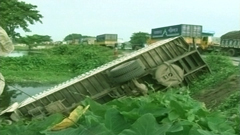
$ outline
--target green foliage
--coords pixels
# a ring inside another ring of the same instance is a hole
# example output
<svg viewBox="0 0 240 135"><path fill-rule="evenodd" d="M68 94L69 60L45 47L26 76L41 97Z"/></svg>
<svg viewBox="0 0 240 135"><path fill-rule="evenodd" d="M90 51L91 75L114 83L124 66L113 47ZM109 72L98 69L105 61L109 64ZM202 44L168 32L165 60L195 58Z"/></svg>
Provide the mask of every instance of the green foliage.
<svg viewBox="0 0 240 135"><path fill-rule="evenodd" d="M105 104L100 104L88 98L81 103L84 105L90 105L89 109L77 123L73 127L58 131L52 131L48 130L55 122L52 115L44 120L42 126L38 127L40 122L33 121L27 125L23 123L15 123L19 126L2 126L3 131L12 130L18 131L28 129L28 132L32 131L34 134L57 135L63 135L67 134L76 135L89 135L93 134L104 135L236 135L238 132L232 127L237 126L236 123L230 123L225 116L218 112L211 112L207 110L203 104L194 100L188 95L182 95L172 91L168 91L165 93L159 92L151 94L148 96L136 97L138 98L126 97L116 99Z"/></svg>
<svg viewBox="0 0 240 135"><path fill-rule="evenodd" d="M228 110L232 108L238 107L240 102L240 97L239 99L240 95L240 92L238 91L234 93L227 98L225 102L221 104L218 108L219 109L223 111L224 110Z"/></svg>
<svg viewBox="0 0 240 135"><path fill-rule="evenodd" d="M20 121L11 125L0 125L1 129L1 134L4 135L43 135L38 131L43 131L48 129L49 127L54 125L59 122L63 119L63 115L59 114L55 114L41 120L32 120L31 122L25 121Z"/></svg>
<svg viewBox="0 0 240 135"><path fill-rule="evenodd" d="M213 73L217 73L217 72L220 74L229 75L229 72L231 75L232 71L233 73L234 67L232 63L232 61L229 57L222 55L209 54L209 56L208 54L205 60L206 60L206 61ZM220 73L219 73L219 69L222 72Z"/></svg>
<svg viewBox="0 0 240 135"><path fill-rule="evenodd" d="M79 39L83 36L80 34L71 34L67 35L64 39L64 41L73 40L77 40L75 39L79 40L81 40Z"/></svg>
<svg viewBox="0 0 240 135"><path fill-rule="evenodd" d="M51 37L47 35L39 35L35 34L31 36L21 37L16 39L16 42L19 43L23 43L28 45L33 44L39 44L39 43L52 41Z"/></svg>
<svg viewBox="0 0 240 135"><path fill-rule="evenodd" d="M225 101L226 102L221 103L216 109L216 110L220 110L220 111L224 112L225 116L226 116L234 123L238 123L233 127L239 134L240 132L239 126L240 124L240 103L239 105L240 101L240 92L238 91L234 93L229 96Z"/></svg>
<svg viewBox="0 0 240 135"><path fill-rule="evenodd" d="M1 72L4 76L6 81L11 82L45 82L49 83L66 81L66 80L102 65L114 59L113 54L111 49L105 47L99 46L86 46L82 45L78 46L73 46L61 45L63 46L58 46L48 50L41 50L41 54L37 54L19 57L2 57L0 62L0 66Z"/></svg>
<svg viewBox="0 0 240 135"><path fill-rule="evenodd" d="M29 29L28 28L29 24L33 24L36 22L41 22L41 20L40 19L44 17L38 12L40 11L36 10L37 6L25 3L26 2L15 0L1 0L0 3L0 24L5 31L7 32L9 36L13 37L20 36L20 34L15 31L16 29L21 28L25 31L29 32L31 30Z"/></svg>
<svg viewBox="0 0 240 135"><path fill-rule="evenodd" d="M136 45L134 44L141 45L142 45L146 43L149 38L149 34L144 32L139 32L137 33L132 33L134 34L130 37L131 41L130 39L131 44Z"/></svg>
<svg viewBox="0 0 240 135"><path fill-rule="evenodd" d="M206 56L205 60L212 72L211 74L205 74L199 77L200 78L191 85L195 87L193 87L192 86L191 91L195 93L196 91L200 92L200 90L205 89L208 87L214 86L215 84L220 82L221 81L222 81L234 73L239 72L239 68L233 65L231 60L229 57L221 55L219 55L211 54Z"/></svg>

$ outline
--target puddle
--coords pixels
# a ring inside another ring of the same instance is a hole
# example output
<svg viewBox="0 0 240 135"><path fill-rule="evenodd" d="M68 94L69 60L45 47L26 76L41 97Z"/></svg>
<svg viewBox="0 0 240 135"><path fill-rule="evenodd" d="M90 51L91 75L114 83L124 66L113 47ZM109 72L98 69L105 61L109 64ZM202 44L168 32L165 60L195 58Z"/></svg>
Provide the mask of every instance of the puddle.
<svg viewBox="0 0 240 135"><path fill-rule="evenodd" d="M2 94L0 97L0 108L5 108L12 104L12 103L16 102L20 102L27 98L27 97L32 96L38 93L48 89L54 86L54 85L41 86L37 86L33 85L34 86L29 85L27 86L23 86L16 84L12 85L6 85Z"/></svg>

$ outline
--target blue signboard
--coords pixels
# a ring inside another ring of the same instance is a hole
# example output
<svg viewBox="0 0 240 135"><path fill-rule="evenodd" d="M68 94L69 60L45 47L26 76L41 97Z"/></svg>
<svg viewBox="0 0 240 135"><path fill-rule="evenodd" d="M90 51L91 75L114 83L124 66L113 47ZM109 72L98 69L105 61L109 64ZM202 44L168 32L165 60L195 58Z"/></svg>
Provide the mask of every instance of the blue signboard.
<svg viewBox="0 0 240 135"><path fill-rule="evenodd" d="M174 26L164 27L153 29L152 30L152 38L166 38L178 36L181 34L181 25L176 25Z"/></svg>

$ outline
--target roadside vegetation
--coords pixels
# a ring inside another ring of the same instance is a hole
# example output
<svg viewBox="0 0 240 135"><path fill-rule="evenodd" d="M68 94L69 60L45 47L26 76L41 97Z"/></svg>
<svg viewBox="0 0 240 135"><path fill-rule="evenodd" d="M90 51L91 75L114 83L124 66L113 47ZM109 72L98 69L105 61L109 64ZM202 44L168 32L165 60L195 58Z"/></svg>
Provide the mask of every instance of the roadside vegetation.
<svg viewBox="0 0 240 135"><path fill-rule="evenodd" d="M212 53L207 55L206 56L204 59L208 65L211 70L211 74L207 74L200 76L200 78L194 82L194 84L192 85L196 86L192 88L191 91L195 91L193 93L203 92L201 90L215 86L218 83L224 80L233 74L239 74L239 67L237 67L233 65L231 59L228 57L220 54L216 54Z"/></svg>
<svg viewBox="0 0 240 135"><path fill-rule="evenodd" d="M34 120L27 124L23 121L6 126L2 124L1 131L4 134L17 134L21 135L25 134L48 135L64 135L68 134L75 135L165 135L236 135L239 131L236 124L228 120L222 113L217 111L211 112L204 107L204 104L194 100L189 95L183 94L179 94L173 91L169 91L164 93L160 92L153 93L147 96L137 97L138 98L126 97L111 101L106 104L100 104L90 99L87 99L81 103L84 106L90 105L89 109L80 118L72 127L64 129L64 124L62 130L54 131L51 130L54 125L62 120L65 116L61 114L55 114L41 120Z"/></svg>
<svg viewBox="0 0 240 135"><path fill-rule="evenodd" d="M112 49L100 46L74 45L63 45L57 46L52 48L39 51L39 53L31 55L19 57L1 57L0 66L1 72L4 76L7 83L29 83L36 82L44 84L49 83L59 83L67 80L71 78L79 75L91 69L95 68L108 62L114 59L113 51Z"/></svg>

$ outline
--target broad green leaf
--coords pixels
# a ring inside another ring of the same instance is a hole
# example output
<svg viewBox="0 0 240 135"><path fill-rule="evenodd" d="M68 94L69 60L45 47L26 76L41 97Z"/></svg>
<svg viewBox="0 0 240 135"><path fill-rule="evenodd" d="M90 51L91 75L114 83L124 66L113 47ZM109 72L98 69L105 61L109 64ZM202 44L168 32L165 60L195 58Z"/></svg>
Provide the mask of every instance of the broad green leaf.
<svg viewBox="0 0 240 135"><path fill-rule="evenodd" d="M63 116L64 115L58 114L54 114L47 117L42 120L33 120L29 123L27 124L22 121L16 122L18 123L12 123L14 124L1 128L0 134L3 135L25 135L29 134L40 135L43 131L44 130L48 130L46 129L53 125L57 123L62 120Z"/></svg>
<svg viewBox="0 0 240 135"><path fill-rule="evenodd" d="M183 126L178 122L177 122L172 125L171 126L168 130L168 132L178 132L183 130Z"/></svg>
<svg viewBox="0 0 240 135"><path fill-rule="evenodd" d="M45 135L79 135L82 131L77 128L68 128L68 129L57 131L47 131L46 130Z"/></svg>
<svg viewBox="0 0 240 135"><path fill-rule="evenodd" d="M227 120L222 117L217 117L211 116L213 117L207 117L208 125L211 130L215 132L213 133L234 133L234 130L227 121Z"/></svg>
<svg viewBox="0 0 240 135"><path fill-rule="evenodd" d="M175 120L179 118L179 115L174 111L172 111L168 113L168 117L170 121L171 121Z"/></svg>
<svg viewBox="0 0 240 135"><path fill-rule="evenodd" d="M116 99L105 104L108 106L113 106L117 108L120 112L124 112L124 111L128 112L132 110L133 108L137 108L139 107L139 103L136 103L140 101L135 98L128 97L124 97L122 98Z"/></svg>
<svg viewBox="0 0 240 135"><path fill-rule="evenodd" d="M185 117L185 113L186 115L187 110L183 108L180 104L181 103L174 100L171 100L170 103L171 107L180 117L180 118L184 119Z"/></svg>
<svg viewBox="0 0 240 135"><path fill-rule="evenodd" d="M185 126L186 125L191 126L189 125L194 125L192 124L194 123L187 120L179 120L181 121L177 121L182 125Z"/></svg>
<svg viewBox="0 0 240 135"><path fill-rule="evenodd" d="M80 127L74 128L70 128L62 130L56 131L49 131L44 134L49 135L116 135L114 134L105 127L104 124L100 123L96 123L94 124L89 127L86 127L82 125L78 126Z"/></svg>
<svg viewBox="0 0 240 135"><path fill-rule="evenodd" d="M189 133L191 129L191 126L182 126L182 129L178 131L174 132L169 132L171 128L169 130L166 134L167 135L194 135L196 134L191 134Z"/></svg>
<svg viewBox="0 0 240 135"><path fill-rule="evenodd" d="M28 130L27 126L23 125L19 125L15 124L14 125L10 125L9 128L5 128L5 129L1 127L0 134L3 135L22 135L33 134L40 135L40 132L38 130L32 129Z"/></svg>
<svg viewBox="0 0 240 135"><path fill-rule="evenodd" d="M91 126L93 124L97 122L99 123L103 123L104 119L103 117L96 115L92 112L91 111L87 111L83 117L85 119L83 121L78 124L82 124L87 126Z"/></svg>
<svg viewBox="0 0 240 135"><path fill-rule="evenodd" d="M195 119L195 116L193 112L191 115L190 113L187 117L187 120L191 122Z"/></svg>
<svg viewBox="0 0 240 135"><path fill-rule="evenodd" d="M89 98L86 98L85 100L81 102L83 106L85 106L90 105L91 107L89 110L93 112L95 112L93 113L99 116L104 117L106 111L108 107L109 106L103 105L105 104L100 104L93 100Z"/></svg>
<svg viewBox="0 0 240 135"><path fill-rule="evenodd" d="M199 127L195 126L194 126L190 129L189 134L190 135L202 135L202 134L198 132Z"/></svg>
<svg viewBox="0 0 240 135"><path fill-rule="evenodd" d="M142 114L150 113L154 115L155 117L159 117L165 115L169 112L170 112L170 109L165 107L165 106L157 104L151 103L150 103L140 106L138 110L139 114L144 115Z"/></svg>
<svg viewBox="0 0 240 135"><path fill-rule="evenodd" d="M235 132L233 128L228 124L226 122L220 123L216 123L213 121L209 121L208 124L210 129L216 133L219 133L232 134Z"/></svg>
<svg viewBox="0 0 240 135"><path fill-rule="evenodd" d="M167 130L171 125L166 125L168 124L162 125L160 126L156 121L156 120L152 114L146 114L141 117L134 123L130 129L122 130L124 131L119 134L120 135L162 135L160 134L164 135Z"/></svg>
<svg viewBox="0 0 240 135"><path fill-rule="evenodd" d="M149 103L151 104L142 105L144 106L139 106L138 108L134 108L130 111L124 111L120 112L123 116L131 120L135 120L134 121L143 115L149 113L153 114L154 117L159 118L167 114L167 113L171 110L160 105L153 104Z"/></svg>
<svg viewBox="0 0 240 135"><path fill-rule="evenodd" d="M203 130L201 129L196 130L202 135L219 135L214 133L213 133L210 131Z"/></svg>
<svg viewBox="0 0 240 135"><path fill-rule="evenodd" d="M98 123L93 126L89 127L82 127L82 126L79 128L78 128L81 132L82 133L76 135L115 135L111 130L107 129L103 123Z"/></svg>
<svg viewBox="0 0 240 135"><path fill-rule="evenodd" d="M118 134L125 129L131 128L130 127L130 123L127 122L124 118L119 112L117 109L111 108L113 109L108 109L105 115L105 121L104 121L106 128L107 128L112 132L115 134Z"/></svg>

